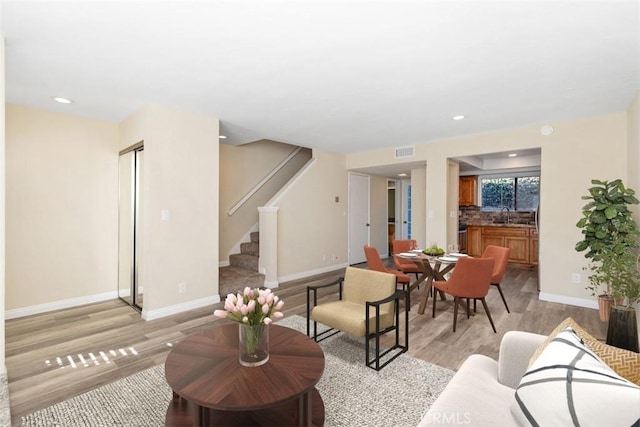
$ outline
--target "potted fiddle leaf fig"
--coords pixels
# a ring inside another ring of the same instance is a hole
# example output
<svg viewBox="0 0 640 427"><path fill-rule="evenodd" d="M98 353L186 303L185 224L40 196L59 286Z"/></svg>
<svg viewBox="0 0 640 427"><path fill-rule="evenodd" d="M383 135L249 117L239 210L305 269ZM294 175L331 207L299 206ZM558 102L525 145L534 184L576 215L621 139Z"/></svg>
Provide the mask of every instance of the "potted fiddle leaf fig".
<svg viewBox="0 0 640 427"><path fill-rule="evenodd" d="M585 288L598 296L602 321L610 321L607 342L616 334L632 335L629 339L632 348L638 349L636 314L632 305L640 301L640 271L638 267L638 256L636 251L640 246L640 232L628 206L640 203L635 196L635 191L625 186L620 179L610 181L591 180L592 187L588 189L590 195L582 196L582 200L590 200L582 209L583 216L576 225L582 230L583 239L576 244L575 249L579 252L586 251L585 256L589 261L589 283ZM620 318L628 321L631 331L620 331L628 326L621 326ZM617 318L611 319L612 313Z"/></svg>

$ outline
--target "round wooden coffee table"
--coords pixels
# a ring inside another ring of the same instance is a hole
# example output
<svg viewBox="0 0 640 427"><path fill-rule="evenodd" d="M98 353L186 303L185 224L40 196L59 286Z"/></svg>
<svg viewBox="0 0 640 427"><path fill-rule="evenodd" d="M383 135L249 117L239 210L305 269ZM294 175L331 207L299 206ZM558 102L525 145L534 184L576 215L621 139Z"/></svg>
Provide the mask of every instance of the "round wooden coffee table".
<svg viewBox="0 0 640 427"><path fill-rule="evenodd" d="M175 393L167 411L166 426L213 426L217 425L234 426L260 425L299 426L322 426L324 422L324 402L315 387L324 370L324 355L318 344L304 334L293 329L273 324L269 326L269 362L259 367L243 367L238 360L238 324L227 324L213 327L186 338L175 346L167 357L165 365L165 378Z"/></svg>

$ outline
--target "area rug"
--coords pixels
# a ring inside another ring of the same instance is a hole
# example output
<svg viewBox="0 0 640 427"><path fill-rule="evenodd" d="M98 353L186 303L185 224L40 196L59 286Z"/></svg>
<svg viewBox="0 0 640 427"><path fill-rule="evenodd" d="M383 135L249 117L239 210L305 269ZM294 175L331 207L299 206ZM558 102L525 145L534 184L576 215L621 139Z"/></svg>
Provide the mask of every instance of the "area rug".
<svg viewBox="0 0 640 427"><path fill-rule="evenodd" d="M11 422L10 407L9 393L8 384L8 379L6 374L0 374L0 426L10 426Z"/></svg>
<svg viewBox="0 0 640 427"><path fill-rule="evenodd" d="M403 354L379 372L364 366L364 349L362 340L341 333L320 343L325 355L325 371L317 386L325 405L325 426L416 426L433 401L442 391L453 375L452 371ZM164 377L164 366L160 365L30 414L22 418L22 425L26 427L57 426L93 426L98 427L117 426L156 427L165 425L166 410L173 394ZM306 319L297 315L281 319L278 324L306 332Z"/></svg>

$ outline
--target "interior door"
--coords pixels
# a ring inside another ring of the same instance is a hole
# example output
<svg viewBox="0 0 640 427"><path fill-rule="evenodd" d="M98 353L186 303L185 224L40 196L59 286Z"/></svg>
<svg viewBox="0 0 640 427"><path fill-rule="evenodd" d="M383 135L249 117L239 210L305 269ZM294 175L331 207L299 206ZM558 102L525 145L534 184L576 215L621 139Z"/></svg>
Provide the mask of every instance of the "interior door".
<svg viewBox="0 0 640 427"><path fill-rule="evenodd" d="M400 181L388 179L388 214L389 220L388 225L389 243L389 254L393 253L392 246L393 240L399 239L401 235L400 225L402 208L401 203L402 197L401 199Z"/></svg>
<svg viewBox="0 0 640 427"><path fill-rule="evenodd" d="M144 288L142 280L142 269L143 249L143 240L141 236L143 214L142 209L144 205L143 200L144 192L142 191L143 185L144 151L142 148L135 151L136 155L136 161L135 204L135 262L134 266L135 276L133 287L134 300L132 305L141 310L143 306L143 300Z"/></svg>
<svg viewBox="0 0 640 427"><path fill-rule="evenodd" d="M370 198L369 194L370 188L370 176L349 172L349 239L349 265L361 263L366 261L363 248L365 244L369 244L370 220Z"/></svg>
<svg viewBox="0 0 640 427"><path fill-rule="evenodd" d="M135 202L134 195L135 173L134 163L135 159L133 150L120 155L119 166L119 228L118 251L119 255L118 268L118 296L131 305L133 304L133 298L132 289L135 275L134 266L134 231L135 227L134 222L134 216Z"/></svg>
<svg viewBox="0 0 640 427"><path fill-rule="evenodd" d="M401 195L402 203L401 201L402 210L401 239L412 239L412 229L411 224L412 220L411 201L411 180L401 180L402 197Z"/></svg>
<svg viewBox="0 0 640 427"><path fill-rule="evenodd" d="M140 279L142 252L141 226L142 190L143 147L140 143L120 153L119 168L119 207L118 266L118 296L136 309L141 310L143 305L143 287Z"/></svg>

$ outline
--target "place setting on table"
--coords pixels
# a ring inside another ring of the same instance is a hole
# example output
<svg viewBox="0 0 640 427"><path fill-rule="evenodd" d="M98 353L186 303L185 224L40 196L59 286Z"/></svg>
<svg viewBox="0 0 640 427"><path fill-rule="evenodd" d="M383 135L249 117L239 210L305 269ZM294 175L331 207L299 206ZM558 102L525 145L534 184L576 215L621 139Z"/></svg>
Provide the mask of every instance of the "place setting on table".
<svg viewBox="0 0 640 427"><path fill-rule="evenodd" d="M455 266L458 260L469 255L463 253L455 252L446 253L443 248L438 247L435 243L425 249L419 249L416 244L415 247L406 252L399 253L398 256L402 258L411 260L418 266L421 271L421 275L409 286L409 293L426 281L426 285L420 298L420 303L418 313L423 315L425 309L433 281L446 281L446 276ZM445 299L444 293L439 292L441 299Z"/></svg>

